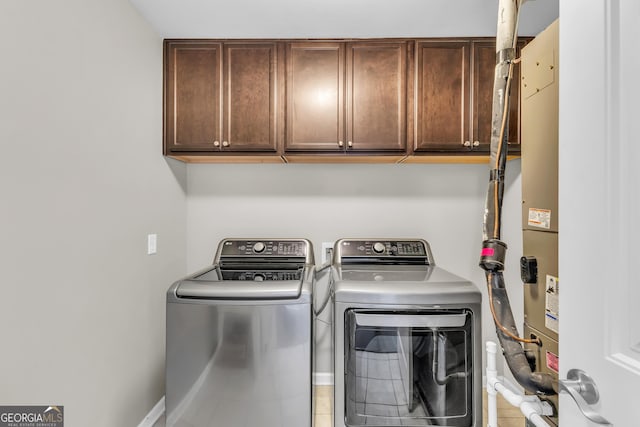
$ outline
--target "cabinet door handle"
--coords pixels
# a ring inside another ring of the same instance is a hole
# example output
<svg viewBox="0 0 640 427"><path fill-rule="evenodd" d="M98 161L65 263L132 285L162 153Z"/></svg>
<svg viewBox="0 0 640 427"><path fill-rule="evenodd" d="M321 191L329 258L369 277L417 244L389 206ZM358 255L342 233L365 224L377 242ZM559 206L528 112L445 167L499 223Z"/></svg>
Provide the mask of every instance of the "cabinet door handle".
<svg viewBox="0 0 640 427"><path fill-rule="evenodd" d="M216 141L213 142L213 144L215 147L219 147L220 146L220 142L216 140Z"/></svg>
<svg viewBox="0 0 640 427"><path fill-rule="evenodd" d="M480 144L480 142L478 141L474 141L473 144L474 147L478 147Z"/></svg>
<svg viewBox="0 0 640 427"><path fill-rule="evenodd" d="M465 141L463 144L464 147L469 147L471 146L471 142L469 141Z"/></svg>
<svg viewBox="0 0 640 427"><path fill-rule="evenodd" d="M348 147L353 147L353 145L352 141L348 141Z"/></svg>
<svg viewBox="0 0 640 427"><path fill-rule="evenodd" d="M223 144L222 142L223 147L229 147L230 145L231 144L227 141L223 141Z"/></svg>
<svg viewBox="0 0 640 427"><path fill-rule="evenodd" d="M338 141L338 145L339 147L343 147L344 144L343 141Z"/></svg>

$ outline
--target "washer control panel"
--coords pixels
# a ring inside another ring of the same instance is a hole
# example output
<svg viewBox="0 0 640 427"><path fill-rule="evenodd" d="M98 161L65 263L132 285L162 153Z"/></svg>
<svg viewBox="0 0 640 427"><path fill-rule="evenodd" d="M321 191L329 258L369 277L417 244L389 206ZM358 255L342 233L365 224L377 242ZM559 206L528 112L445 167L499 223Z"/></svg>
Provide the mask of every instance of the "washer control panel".
<svg viewBox="0 0 640 427"><path fill-rule="evenodd" d="M307 254L307 243L302 240L226 240L222 245L220 257L252 256L257 255L265 257L305 257Z"/></svg>
<svg viewBox="0 0 640 427"><path fill-rule="evenodd" d="M255 281L259 282L264 281L300 280L302 277L302 269L286 271L269 271L265 270L251 271L230 271L222 270L221 273L223 280Z"/></svg>
<svg viewBox="0 0 640 427"><path fill-rule="evenodd" d="M392 240L376 239L368 239L364 240L354 239L342 239L337 242L335 247L336 255L339 260L348 260L351 262L358 260L369 263L379 260L386 262L395 261L400 262L403 260L422 261L426 264L432 264L432 259L430 249L427 242L419 239L415 240L399 239Z"/></svg>
<svg viewBox="0 0 640 427"><path fill-rule="evenodd" d="M314 264L313 251L311 242L306 239L225 239L220 242L214 261L217 270L223 280L246 281L260 282L265 281L278 281L301 280L308 268L312 268Z"/></svg>

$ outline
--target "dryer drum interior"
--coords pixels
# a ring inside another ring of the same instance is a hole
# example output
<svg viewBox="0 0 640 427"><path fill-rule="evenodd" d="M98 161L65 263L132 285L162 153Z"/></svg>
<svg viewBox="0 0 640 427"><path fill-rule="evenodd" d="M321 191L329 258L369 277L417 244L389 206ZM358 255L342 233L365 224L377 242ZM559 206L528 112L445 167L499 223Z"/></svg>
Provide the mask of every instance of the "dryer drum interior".
<svg viewBox="0 0 640 427"><path fill-rule="evenodd" d="M351 426L403 424L414 426L442 425L451 426L469 426L473 415L470 410L473 390L473 376L471 370L473 355L472 313L468 310L432 311L381 311L358 309L352 309L345 312L345 383L346 387L345 406L346 423Z"/></svg>

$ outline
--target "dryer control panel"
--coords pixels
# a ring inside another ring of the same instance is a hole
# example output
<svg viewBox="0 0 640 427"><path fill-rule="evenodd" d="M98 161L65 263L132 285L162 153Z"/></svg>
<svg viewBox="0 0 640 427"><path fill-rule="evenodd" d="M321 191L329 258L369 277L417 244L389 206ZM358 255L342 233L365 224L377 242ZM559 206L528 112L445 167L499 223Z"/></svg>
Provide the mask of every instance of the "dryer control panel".
<svg viewBox="0 0 640 427"><path fill-rule="evenodd" d="M419 239L415 240L399 239L342 239L337 242L334 251L335 256L334 260L341 263L373 263L377 262L392 263L403 263L410 262L430 265L434 264L429 246L426 241Z"/></svg>

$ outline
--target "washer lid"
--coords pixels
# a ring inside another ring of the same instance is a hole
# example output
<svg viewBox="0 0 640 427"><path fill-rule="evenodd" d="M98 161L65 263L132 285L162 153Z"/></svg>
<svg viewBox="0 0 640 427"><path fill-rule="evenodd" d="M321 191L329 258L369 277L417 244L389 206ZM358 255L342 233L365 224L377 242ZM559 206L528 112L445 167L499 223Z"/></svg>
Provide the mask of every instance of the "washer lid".
<svg viewBox="0 0 640 427"><path fill-rule="evenodd" d="M225 281L215 282L183 281L176 287L176 294L179 298L212 299L252 300L261 299L296 299L300 296L302 287L302 281L275 281L267 282L245 281Z"/></svg>
<svg viewBox="0 0 640 427"><path fill-rule="evenodd" d="M299 278L289 281L291 271L242 270L231 276L217 266L212 266L189 277L177 283L175 287L175 294L176 298L193 299L251 300L296 299L300 297L305 280L309 280L309 269L302 269L295 275ZM228 281L226 277L233 277Z"/></svg>

